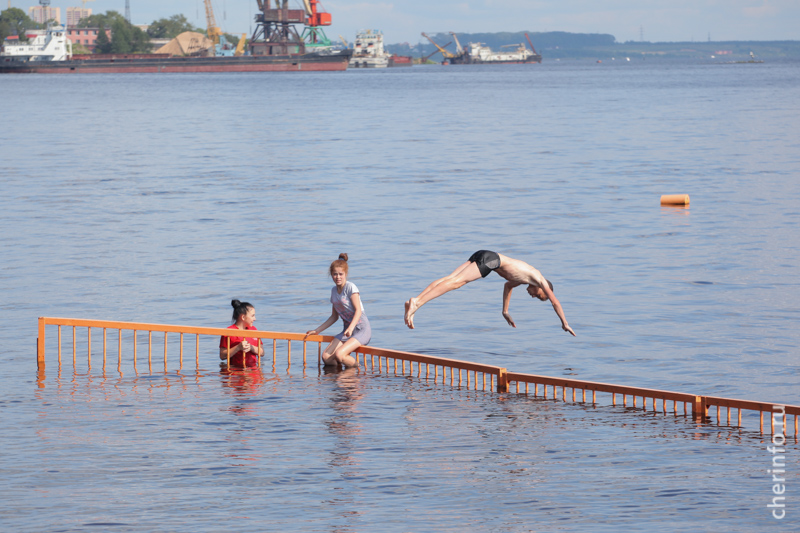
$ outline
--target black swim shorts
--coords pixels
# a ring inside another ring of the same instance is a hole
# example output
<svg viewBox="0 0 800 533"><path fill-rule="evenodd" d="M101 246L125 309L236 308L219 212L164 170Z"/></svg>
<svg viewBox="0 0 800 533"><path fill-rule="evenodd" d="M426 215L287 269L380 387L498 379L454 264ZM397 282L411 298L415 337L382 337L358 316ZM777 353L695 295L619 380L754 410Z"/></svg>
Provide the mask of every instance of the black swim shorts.
<svg viewBox="0 0 800 533"><path fill-rule="evenodd" d="M468 261L476 263L483 278L485 278L491 272L500 266L500 259L498 254L494 252L485 250L479 250L470 256Z"/></svg>

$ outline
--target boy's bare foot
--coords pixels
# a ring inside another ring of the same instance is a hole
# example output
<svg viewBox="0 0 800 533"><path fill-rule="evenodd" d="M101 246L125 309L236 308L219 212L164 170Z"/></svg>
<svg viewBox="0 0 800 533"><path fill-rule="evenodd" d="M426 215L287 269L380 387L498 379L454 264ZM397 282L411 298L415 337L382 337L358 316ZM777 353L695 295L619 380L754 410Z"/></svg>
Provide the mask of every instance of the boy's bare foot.
<svg viewBox="0 0 800 533"><path fill-rule="evenodd" d="M410 329L414 329L413 318L414 314L418 308L416 302L416 298L410 298L405 304L405 323Z"/></svg>

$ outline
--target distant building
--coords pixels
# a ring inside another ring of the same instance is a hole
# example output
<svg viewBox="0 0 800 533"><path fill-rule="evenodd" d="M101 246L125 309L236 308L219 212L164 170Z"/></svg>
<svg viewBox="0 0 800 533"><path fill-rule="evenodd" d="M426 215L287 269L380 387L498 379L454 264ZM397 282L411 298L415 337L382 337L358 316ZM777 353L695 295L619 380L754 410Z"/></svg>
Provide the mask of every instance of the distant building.
<svg viewBox="0 0 800 533"><path fill-rule="evenodd" d="M67 29L67 38L74 44L80 44L89 50L94 52L95 45L99 31L99 28L73 28L71 27ZM106 28L105 32L110 41L111 38L111 30Z"/></svg>
<svg viewBox="0 0 800 533"><path fill-rule="evenodd" d="M34 7L29 7L28 12L29 17L35 22L41 24L45 24L47 21L52 20L59 24L61 23L60 14L60 8L56 8L40 6L32 6Z"/></svg>
<svg viewBox="0 0 800 533"><path fill-rule="evenodd" d="M74 27L78 25L79 21L92 15L92 9L86 8L72 7L68 7L66 11L67 27Z"/></svg>

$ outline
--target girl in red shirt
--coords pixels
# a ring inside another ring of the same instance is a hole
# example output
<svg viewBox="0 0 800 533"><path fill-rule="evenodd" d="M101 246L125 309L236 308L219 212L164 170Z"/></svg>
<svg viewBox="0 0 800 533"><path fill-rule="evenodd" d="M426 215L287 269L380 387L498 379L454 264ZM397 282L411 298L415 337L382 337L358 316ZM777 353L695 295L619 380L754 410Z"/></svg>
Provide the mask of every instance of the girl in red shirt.
<svg viewBox="0 0 800 533"><path fill-rule="evenodd" d="M220 360L228 360L228 339L230 339L230 365L238 367L258 367L258 358L264 353L261 339L232 336L221 336L220 345ZM252 304L234 299L231 303L233 310L233 324L227 329L256 330L253 324L256 318L254 308Z"/></svg>

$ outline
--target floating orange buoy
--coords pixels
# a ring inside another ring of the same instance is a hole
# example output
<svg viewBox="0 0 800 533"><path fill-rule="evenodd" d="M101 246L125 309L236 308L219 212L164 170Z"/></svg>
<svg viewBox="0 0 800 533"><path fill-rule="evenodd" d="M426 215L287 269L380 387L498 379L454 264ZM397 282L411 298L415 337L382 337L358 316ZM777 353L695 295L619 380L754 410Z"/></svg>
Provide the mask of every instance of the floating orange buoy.
<svg viewBox="0 0 800 533"><path fill-rule="evenodd" d="M688 206L690 203L690 198L688 194L673 194L671 195L662 195L660 201L661 205L673 205Z"/></svg>

